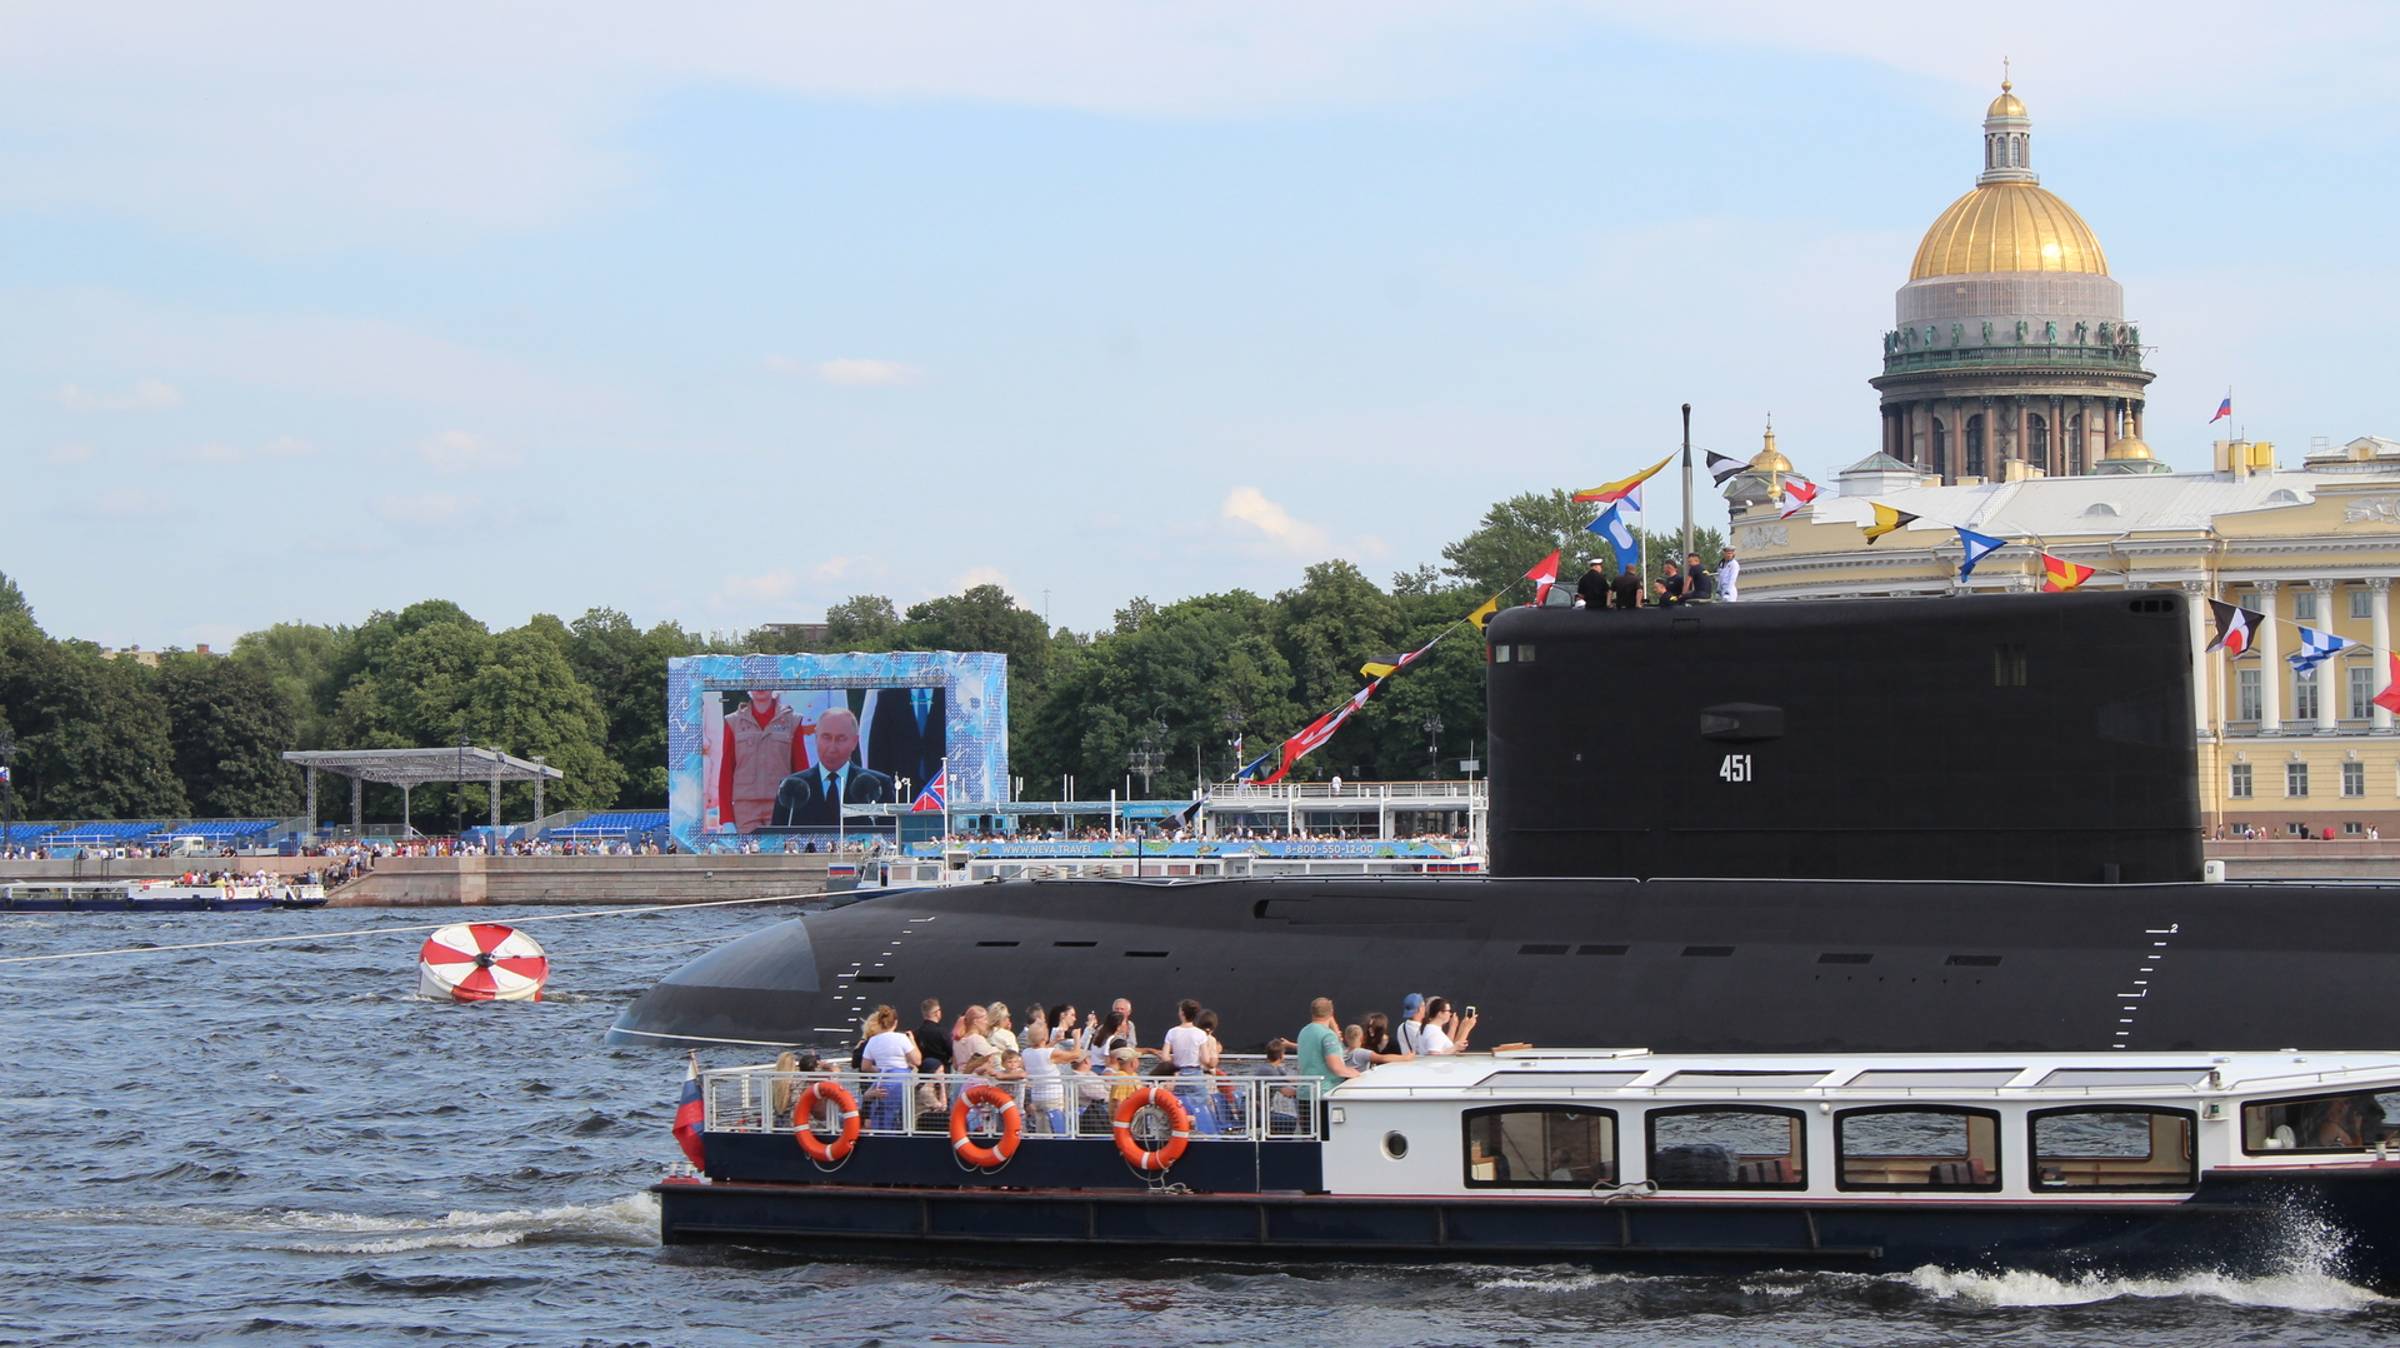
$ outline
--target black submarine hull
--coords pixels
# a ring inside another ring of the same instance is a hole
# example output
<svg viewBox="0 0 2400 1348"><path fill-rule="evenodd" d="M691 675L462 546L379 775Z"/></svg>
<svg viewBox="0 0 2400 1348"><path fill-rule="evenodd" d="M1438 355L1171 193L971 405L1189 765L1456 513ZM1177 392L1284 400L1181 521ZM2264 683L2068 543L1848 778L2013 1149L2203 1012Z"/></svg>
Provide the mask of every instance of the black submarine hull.
<svg viewBox="0 0 2400 1348"><path fill-rule="evenodd" d="M1312 997L1332 996L1344 1021L1396 1010L1407 992L1444 995L1483 1012L1475 1043L1630 1044L1666 1051L1998 1051L2372 1049L2400 1044L2399 886L2278 883L2054 884L1979 881L1441 878L1156 881L1024 881L891 893L767 927L695 959L628 1007L610 1033L612 1043L847 1046L862 1013L890 1003L911 1023L922 998L938 997L951 1015L970 1002L1071 1002L1087 1011L1129 997L1146 1043L1171 1025L1175 1000L1189 996L1219 1010L1227 1044L1251 1050L1303 1026Z"/></svg>

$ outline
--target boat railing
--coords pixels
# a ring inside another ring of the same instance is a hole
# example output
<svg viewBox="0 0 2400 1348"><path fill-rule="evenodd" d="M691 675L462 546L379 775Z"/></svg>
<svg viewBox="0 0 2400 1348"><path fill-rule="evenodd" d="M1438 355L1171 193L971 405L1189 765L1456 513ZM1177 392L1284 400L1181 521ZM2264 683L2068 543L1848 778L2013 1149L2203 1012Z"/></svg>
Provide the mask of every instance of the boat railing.
<svg viewBox="0 0 2400 1348"><path fill-rule="evenodd" d="M701 1076L707 1131L793 1134L806 1122L828 1135L840 1130L839 1106L820 1099L813 1119L799 1119L801 1101L813 1082L836 1082L857 1102L862 1136L947 1136L954 1102L970 1085L1000 1085L1017 1104L1023 1137L1032 1140L1113 1139L1115 1111L1126 1093L1147 1085L1170 1090L1192 1118L1191 1142L1269 1142L1314 1141L1319 1083L1304 1076L1250 1075L1121 1077L1073 1072L1061 1073L1053 1091L1047 1078L990 1080L951 1073L779 1072L768 1066L706 1070ZM999 1132L998 1106L970 1105L969 1130L980 1137ZM1166 1138L1163 1112L1156 1118L1136 1118L1135 1133L1153 1144Z"/></svg>

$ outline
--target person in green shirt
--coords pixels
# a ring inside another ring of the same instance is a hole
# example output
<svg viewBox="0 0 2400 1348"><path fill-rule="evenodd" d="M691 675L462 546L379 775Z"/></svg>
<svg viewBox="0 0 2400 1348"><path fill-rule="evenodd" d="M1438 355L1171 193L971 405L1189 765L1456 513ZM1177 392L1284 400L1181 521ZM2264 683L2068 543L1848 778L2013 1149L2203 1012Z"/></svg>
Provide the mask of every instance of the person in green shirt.
<svg viewBox="0 0 2400 1348"><path fill-rule="evenodd" d="M1342 1039L1332 999L1320 996L1311 1003L1311 1019L1298 1036L1297 1055L1301 1072L1316 1082L1320 1101L1340 1080L1361 1075L1344 1060Z"/></svg>

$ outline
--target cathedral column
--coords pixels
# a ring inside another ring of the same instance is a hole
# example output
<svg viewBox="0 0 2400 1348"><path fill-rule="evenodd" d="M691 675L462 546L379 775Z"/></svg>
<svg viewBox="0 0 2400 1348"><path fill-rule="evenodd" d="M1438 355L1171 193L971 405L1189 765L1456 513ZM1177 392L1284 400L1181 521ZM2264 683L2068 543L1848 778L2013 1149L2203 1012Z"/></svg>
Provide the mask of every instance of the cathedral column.
<svg viewBox="0 0 2400 1348"><path fill-rule="evenodd" d="M2013 418L2015 426L2013 452L2014 457L2030 462L2031 447L2029 433L2030 399L2020 396L2013 400Z"/></svg>
<svg viewBox="0 0 2400 1348"><path fill-rule="evenodd" d="M2342 690L2334 685L2346 679L2343 665L2331 659L2319 663L2311 677L2317 682L2318 702L2315 728L2318 734L2335 734L2338 730L2338 695ZM2328 578L2319 578L2309 582L2316 596L2316 609L2322 629L2329 632L2333 629L2332 613L2334 582Z"/></svg>
<svg viewBox="0 0 2400 1348"><path fill-rule="evenodd" d="M1966 437L1965 416L1965 403L1963 399L1953 399L1950 405L1949 431L1944 471L1946 480L1954 482L1964 474Z"/></svg>
<svg viewBox="0 0 2400 1348"><path fill-rule="evenodd" d="M2255 637L2255 648L2262 663L2261 679L2262 697L2259 730L2262 735L2281 734L2283 686L2277 607L2278 581L2269 579L2256 582L2257 610L2263 617Z"/></svg>
<svg viewBox="0 0 2400 1348"><path fill-rule="evenodd" d="M2129 401L2129 415L2133 438L2142 439L2143 413L2144 405L2141 401Z"/></svg>
<svg viewBox="0 0 2400 1348"><path fill-rule="evenodd" d="M2389 667L2387 658L2391 653L2390 595L2391 583L2390 577L2371 577L2366 581L2371 597L2371 641L2374 648L2374 656L2379 665ZM2370 726L2373 733L2390 733L2393 722L2392 712L2384 706L2371 704Z"/></svg>
<svg viewBox="0 0 2400 1348"><path fill-rule="evenodd" d="M2066 446L2064 406L2064 397L2054 395L2050 400L2049 407L2047 471L2053 476L2063 475L2066 471L2066 461L2064 457Z"/></svg>
<svg viewBox="0 0 2400 1348"><path fill-rule="evenodd" d="M2188 640L2194 667L2193 689L2195 724L2200 739L2209 739L2212 729L2208 691L2210 663L2207 647L2209 640L2209 625L2204 616L2208 594L2206 581L2186 581L2181 584L2186 596Z"/></svg>

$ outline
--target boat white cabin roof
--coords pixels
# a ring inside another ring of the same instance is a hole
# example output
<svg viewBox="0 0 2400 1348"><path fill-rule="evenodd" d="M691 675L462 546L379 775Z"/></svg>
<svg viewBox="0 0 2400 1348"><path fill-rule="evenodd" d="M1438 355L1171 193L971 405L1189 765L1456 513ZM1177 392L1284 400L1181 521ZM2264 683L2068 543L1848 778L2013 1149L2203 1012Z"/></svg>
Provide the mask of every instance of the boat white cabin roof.
<svg viewBox="0 0 2400 1348"><path fill-rule="evenodd" d="M1328 1098L1361 1101L1383 1098L1444 1099L1623 1097L1670 1099L1782 1098L1835 1099L1864 1095L2002 1099L2080 1097L2130 1092L2148 1097L2292 1091L2387 1081L2400 1090L2400 1052L2160 1052L1888 1054L1655 1054L1643 1048L1619 1049L1530 1049L1427 1057L1387 1064L1341 1083Z"/></svg>

